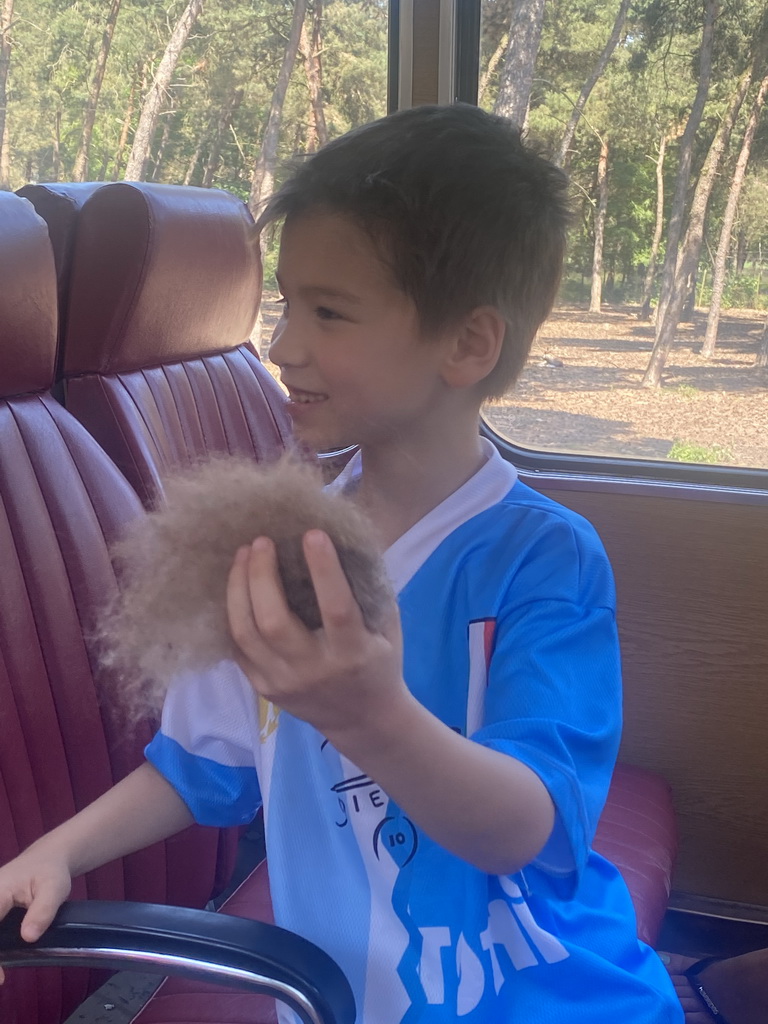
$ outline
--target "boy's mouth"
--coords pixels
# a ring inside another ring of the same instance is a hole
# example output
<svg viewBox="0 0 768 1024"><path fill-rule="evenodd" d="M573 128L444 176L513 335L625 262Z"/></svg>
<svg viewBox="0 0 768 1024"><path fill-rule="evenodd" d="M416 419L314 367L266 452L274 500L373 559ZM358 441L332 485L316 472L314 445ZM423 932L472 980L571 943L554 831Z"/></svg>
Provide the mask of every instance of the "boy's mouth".
<svg viewBox="0 0 768 1024"><path fill-rule="evenodd" d="M326 400L328 396L322 393L311 392L296 388L286 384L289 395L291 401L300 404L308 404L320 402Z"/></svg>

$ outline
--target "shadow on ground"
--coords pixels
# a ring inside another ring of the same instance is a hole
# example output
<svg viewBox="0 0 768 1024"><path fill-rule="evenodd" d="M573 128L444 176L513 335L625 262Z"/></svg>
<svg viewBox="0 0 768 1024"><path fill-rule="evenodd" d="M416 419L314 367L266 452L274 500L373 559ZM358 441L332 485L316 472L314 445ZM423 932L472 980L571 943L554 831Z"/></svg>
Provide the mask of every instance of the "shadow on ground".
<svg viewBox="0 0 768 1024"><path fill-rule="evenodd" d="M567 354L561 351L568 341L558 341L558 353L563 366L540 366L538 357L532 357L518 384L518 389L544 390L556 393L578 390L584 392L599 392L630 388L639 390L645 367L583 365L579 363L569 364ZM728 366L723 359L718 366L685 366L668 363L662 374L663 388L668 388L672 394L682 387L702 392L741 393L762 393L768 385L768 371L738 364ZM610 353L620 351L614 342L606 351L605 361L610 362ZM687 397L696 397L689 393Z"/></svg>
<svg viewBox="0 0 768 1024"><path fill-rule="evenodd" d="M526 447L563 452L564 451L614 456L619 452L626 453L631 444L632 457L665 459L672 445L672 440L637 436L635 425L629 421L605 419L592 415L572 413L557 409L547 410L489 405L483 411L493 428Z"/></svg>

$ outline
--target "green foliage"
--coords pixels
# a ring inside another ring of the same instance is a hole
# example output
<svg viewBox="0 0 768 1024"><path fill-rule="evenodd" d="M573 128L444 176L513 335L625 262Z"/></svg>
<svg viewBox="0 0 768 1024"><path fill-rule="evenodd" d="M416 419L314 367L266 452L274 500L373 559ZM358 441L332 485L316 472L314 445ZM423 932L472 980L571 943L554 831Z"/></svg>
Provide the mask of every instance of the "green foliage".
<svg viewBox="0 0 768 1024"><path fill-rule="evenodd" d="M656 218L655 160L661 137L670 136L665 165L666 219L677 173L678 138L695 94L702 5L694 0L634 0L619 44L591 93L568 154L574 215L562 299L586 301L593 257L597 162L601 137L609 138L608 207L603 259L605 300L636 302L640 299ZM292 18L293 0L209 0L182 53L155 133L147 175L152 180L219 186L246 200ZM16 0L9 85L8 123L12 188L31 180L69 180L82 133L83 116L109 5L105 0ZM90 178L110 180L122 175L143 99L175 22L188 0L123 0L99 101L90 154ZM324 0L321 33L322 100L330 138L384 114L386 101L387 0ZM547 151L556 151L574 105L610 33L620 0L547 0L529 114L529 132ZM757 306L763 250L768 254L768 125L758 135L732 241L748 259L730 271L723 306ZM712 87L694 152L694 177L699 171L727 100L757 38L764 7L762 0L723 5L717 22ZM306 68L298 57L284 105L276 180L279 184L290 161L307 151L311 120ZM735 156L755 89L754 85L735 130L728 164L722 167L711 205L699 281L717 242ZM481 72L497 52L502 55L515 0L483 0ZM482 105L492 109L504 56L489 75ZM706 305L712 274L707 274L698 298ZM314 14L311 0L307 28Z"/></svg>
<svg viewBox="0 0 768 1024"><path fill-rule="evenodd" d="M763 275L759 273L737 272L729 272L726 276L721 304L723 309L765 309L768 301L768 280L763 280ZM711 298L711 277L697 293L697 303L707 306Z"/></svg>
<svg viewBox="0 0 768 1024"><path fill-rule="evenodd" d="M681 462L711 464L725 464L733 461L733 457L730 451L725 447L718 445L707 446L688 441L676 440L667 454L667 459Z"/></svg>
<svg viewBox="0 0 768 1024"><path fill-rule="evenodd" d="M263 288L266 291L278 291L276 275L278 252L278 248L273 239L270 239L264 259L263 275L264 273Z"/></svg>
<svg viewBox="0 0 768 1024"><path fill-rule="evenodd" d="M251 177L286 42L293 6L291 0L209 0L182 51L155 135L147 177L157 181L217 185L248 199ZM80 141L85 107L109 7L107 0L16 0L9 82L8 118L12 188L31 180L69 180ZM144 97L171 33L188 0L123 0L109 54L90 151L90 178L107 180L121 176ZM385 113L387 6L385 0L336 0L324 5L321 51L325 113L331 137ZM309 120L309 97L304 60L298 56L283 113L278 157L284 163L306 149ZM121 153L119 143L127 122L127 144Z"/></svg>

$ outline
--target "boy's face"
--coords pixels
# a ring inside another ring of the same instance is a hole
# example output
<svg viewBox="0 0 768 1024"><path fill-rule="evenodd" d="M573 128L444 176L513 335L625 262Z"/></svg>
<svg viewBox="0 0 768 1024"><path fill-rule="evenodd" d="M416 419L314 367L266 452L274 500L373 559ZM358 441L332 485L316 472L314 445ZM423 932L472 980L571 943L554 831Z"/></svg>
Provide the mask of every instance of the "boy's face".
<svg viewBox="0 0 768 1024"><path fill-rule="evenodd" d="M397 287L366 234L345 216L315 211L288 222L282 232L277 276L286 307L273 335L269 357L279 366L282 380L290 395L289 407L297 437L319 452L356 444L366 446L391 444L428 429L431 413L447 391L440 373L447 340L424 337L414 302Z"/></svg>

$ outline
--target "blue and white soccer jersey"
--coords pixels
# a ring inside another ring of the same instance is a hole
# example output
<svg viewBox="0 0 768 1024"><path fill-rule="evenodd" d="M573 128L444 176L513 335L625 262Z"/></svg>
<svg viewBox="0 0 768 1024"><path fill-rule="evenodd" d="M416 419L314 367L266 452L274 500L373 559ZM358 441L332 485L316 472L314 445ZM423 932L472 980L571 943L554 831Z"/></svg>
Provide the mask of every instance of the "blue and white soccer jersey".
<svg viewBox="0 0 768 1024"><path fill-rule="evenodd" d="M263 797L271 885L276 921L321 946L341 965L354 989L360 1024L508 1024L680 1024L683 1013L659 958L637 940L632 902L617 869L589 849L609 784L619 740L621 710L613 583L605 554L591 527L581 518L516 481L515 471L489 446L489 459L474 477L395 542L384 558L398 597L403 627L405 680L416 697L450 728L527 763L545 783L557 808L554 833L534 863L512 877L487 876L434 843L390 801L384 792L312 727L258 699L236 667L224 664L214 676L180 678L168 693L161 730L146 750L148 758L174 784L200 823L226 825L249 821ZM350 465L338 485L348 483L358 467Z"/></svg>

